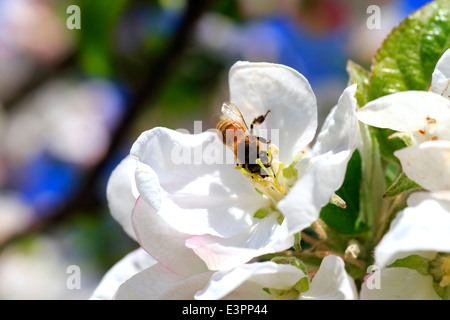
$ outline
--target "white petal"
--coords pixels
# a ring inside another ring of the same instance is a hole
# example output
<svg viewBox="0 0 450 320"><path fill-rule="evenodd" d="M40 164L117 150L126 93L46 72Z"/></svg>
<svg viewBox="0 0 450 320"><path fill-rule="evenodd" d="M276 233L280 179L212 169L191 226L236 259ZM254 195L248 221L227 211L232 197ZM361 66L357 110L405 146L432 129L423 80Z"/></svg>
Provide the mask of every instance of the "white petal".
<svg viewBox="0 0 450 320"><path fill-rule="evenodd" d="M195 293L206 285L211 276L211 272L204 273L187 278L173 273L163 267L159 263L140 272L128 280L120 286L115 296L115 299L122 300L180 300L193 299Z"/></svg>
<svg viewBox="0 0 450 320"><path fill-rule="evenodd" d="M372 101L367 104L357 112L359 120L370 125L382 128L387 128L398 131L405 132L410 132L416 134L418 140L421 134L417 130L424 130L423 135L429 136L430 141L432 137L436 137L440 140L450 140L450 130L448 130L450 123L450 100L430 92L418 91L404 91L384 96Z"/></svg>
<svg viewBox="0 0 450 320"><path fill-rule="evenodd" d="M156 210L158 214L174 228L181 232L193 234L208 234L224 236L229 236L240 233L253 224L253 215L259 208L269 205L268 200L264 200L254 189L252 185L239 171L234 169L235 165L219 162L205 163L209 160L205 155L212 151L230 153L233 160L232 151L224 147L215 133L208 132L194 135L186 134L163 128L155 128L142 134L132 147L131 154L151 168L138 168L136 179L138 189L142 197ZM181 161L175 157L181 152L192 155L185 161Z"/></svg>
<svg viewBox="0 0 450 320"><path fill-rule="evenodd" d="M417 271L406 268L387 268L379 270L379 282L380 286L379 289L374 287L370 289L365 281L361 286L360 299L365 300L440 300L432 286L432 277L419 274Z"/></svg>
<svg viewBox="0 0 450 320"><path fill-rule="evenodd" d="M450 89L449 85L450 79L450 50L448 49L442 56L438 61L432 76L432 84L430 90L431 91L448 98L450 95Z"/></svg>
<svg viewBox="0 0 450 320"><path fill-rule="evenodd" d="M106 192L109 207L111 214L122 226L127 234L134 239L137 240L132 226L131 217L132 211L136 200L139 195L136 186L135 180L136 160L130 156L126 156L112 172L108 181Z"/></svg>
<svg viewBox="0 0 450 320"><path fill-rule="evenodd" d="M450 252L450 213L441 203L432 199L428 199L413 207L409 207L398 213L396 218L392 222L390 231L386 233L375 249L375 260L377 265L383 267L392 263L396 260L414 254L420 255L428 259L433 259L437 252Z"/></svg>
<svg viewBox="0 0 450 320"><path fill-rule="evenodd" d="M189 276L203 272L207 270L206 266L200 258L191 250L185 247L185 242L191 235L182 233L174 229L159 216L152 207L147 204L142 198L138 198L132 217L138 240L142 247L157 260L163 266L172 272L185 276Z"/></svg>
<svg viewBox="0 0 450 320"><path fill-rule="evenodd" d="M279 225L275 214L259 221L247 231L229 238L222 238L209 235L195 236L186 241L186 246L193 249L197 255L203 259L210 270L223 270L233 268L250 260L255 257L260 255L282 251L291 247L293 243L293 237L288 235L285 225Z"/></svg>
<svg viewBox="0 0 450 320"><path fill-rule="evenodd" d="M312 280L309 290L301 295L301 299L316 300L355 300L359 297L352 277L345 272L345 265L342 259L333 255L329 255L323 259L318 271Z"/></svg>
<svg viewBox="0 0 450 320"><path fill-rule="evenodd" d="M143 249L139 248L125 256L123 259L116 264L106 273L98 286L95 290L90 299L95 300L101 299L102 300L108 300L113 298L118 288L128 279L143 270L157 263L158 262L154 259L146 252Z"/></svg>
<svg viewBox="0 0 450 320"><path fill-rule="evenodd" d="M315 135L317 124L317 106L315 96L307 80L299 73L293 69L282 65L267 63L253 63L240 61L236 63L231 69L229 74L230 100L239 107L248 125L256 117L263 114L268 110L272 110L260 128L269 128L269 135L272 130L276 130L270 137L280 150L279 158L282 163L290 163L293 156L310 143Z"/></svg>
<svg viewBox="0 0 450 320"><path fill-rule="evenodd" d="M206 287L195 295L196 299L206 300L229 299L267 299L272 297L262 289L264 288L283 289L289 289L306 275L299 269L291 265L279 264L273 262L249 263L228 271L215 272L210 281Z"/></svg>
<svg viewBox="0 0 450 320"><path fill-rule="evenodd" d="M339 100L337 105L330 113L326 119L315 144L314 143L312 154L314 155L323 154L330 151L336 153L347 150L354 151L359 140L359 125L356 114L356 108L357 104L355 96L357 85L355 84L345 89Z"/></svg>
<svg viewBox="0 0 450 320"><path fill-rule="evenodd" d="M334 193L343 183L348 162L358 143L359 135L359 125L356 119L356 100L354 96L356 89L356 84L347 88L340 97L338 104L332 111L326 120L311 153L313 158L300 161L296 166L299 173L299 179L289 191L287 195L276 205L286 218L289 232L296 233L311 225L319 216L321 208L327 204Z"/></svg>
<svg viewBox="0 0 450 320"><path fill-rule="evenodd" d="M415 192L410 195L407 200L407 204L410 208L411 207L419 205L422 201L429 199L431 199L439 202L440 205L446 210L450 212L450 191L444 191L440 190L442 191L428 192Z"/></svg>
<svg viewBox="0 0 450 320"><path fill-rule="evenodd" d="M426 189L431 191L446 190L450 190L450 141L428 141L415 146L398 150L393 154L400 160L403 170L408 177Z"/></svg>
<svg viewBox="0 0 450 320"><path fill-rule="evenodd" d="M346 150L335 154L331 152L309 159L307 165L303 166L306 162L299 162L296 166L300 172L305 171L299 179L289 191L287 195L278 203L277 207L285 217L289 233L293 234L302 230L310 226L314 221L318 219L321 208L327 204L336 190L341 186L345 177L346 166L352 154L350 150Z"/></svg>

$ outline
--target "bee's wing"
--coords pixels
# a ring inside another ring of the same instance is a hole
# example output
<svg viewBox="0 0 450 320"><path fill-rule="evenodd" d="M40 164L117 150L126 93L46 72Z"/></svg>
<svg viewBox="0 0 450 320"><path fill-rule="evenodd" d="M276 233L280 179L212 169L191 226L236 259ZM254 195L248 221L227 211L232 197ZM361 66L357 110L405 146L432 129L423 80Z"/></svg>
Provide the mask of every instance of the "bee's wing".
<svg viewBox="0 0 450 320"><path fill-rule="evenodd" d="M230 102L224 102L222 106L222 118L239 124L244 128L246 133L248 133L248 128L242 115L240 111L236 105L234 103Z"/></svg>

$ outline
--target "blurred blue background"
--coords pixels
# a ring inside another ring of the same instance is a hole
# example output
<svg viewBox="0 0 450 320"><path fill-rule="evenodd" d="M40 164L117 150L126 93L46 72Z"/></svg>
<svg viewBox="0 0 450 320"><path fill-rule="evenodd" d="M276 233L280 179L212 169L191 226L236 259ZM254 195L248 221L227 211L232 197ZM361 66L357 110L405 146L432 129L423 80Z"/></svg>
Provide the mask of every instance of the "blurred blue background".
<svg viewBox="0 0 450 320"><path fill-rule="evenodd" d="M334 105L347 84L346 63L350 59L368 68L374 54L388 32L410 13L428 1L388 0L376 1L354 0L255 0L211 1L196 20L193 29L183 35L186 40L172 56L163 57L179 31L189 2L182 0L139 1L123 0L0 0L0 299L87 299L104 273L117 261L138 245L126 235L109 214L105 196L106 183L111 170L124 157L139 134L155 126L193 130L194 120L207 122L228 96L227 73L236 60L263 61L284 64L296 69L309 80L318 100L320 122ZM66 287L68 265L79 265L82 271L81 289L71 290ZM367 7L374 4L381 8L381 29L369 29ZM66 22L71 15L66 9L74 4L80 7L81 29L68 29ZM166 63L158 79L151 79L160 61ZM155 84L146 97L142 86L147 83Z"/></svg>

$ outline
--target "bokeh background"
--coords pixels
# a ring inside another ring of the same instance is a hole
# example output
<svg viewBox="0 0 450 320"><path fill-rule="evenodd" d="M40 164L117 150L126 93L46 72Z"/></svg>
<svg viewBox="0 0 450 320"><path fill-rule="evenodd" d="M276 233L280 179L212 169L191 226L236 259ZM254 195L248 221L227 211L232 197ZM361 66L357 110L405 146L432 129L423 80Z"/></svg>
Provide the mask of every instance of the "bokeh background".
<svg viewBox="0 0 450 320"><path fill-rule="evenodd" d="M410 13L427 2L418 0L208 0L0 0L0 299L88 299L105 272L128 252L138 247L109 214L105 194L109 173L128 152L132 144L141 132L156 126L193 130L194 121L203 120L203 129L208 129L209 120L228 97L227 77L229 68L238 60L263 61L285 64L301 72L310 82L317 97L321 122L337 101L347 83L346 65L349 58L369 69L372 57L388 32ZM369 29L366 22L371 15L366 9L371 5L378 5L381 10L380 29ZM67 22L75 12L66 10L71 4L80 7L81 29L68 29ZM70 289L67 285L71 264L81 269L80 288Z"/></svg>

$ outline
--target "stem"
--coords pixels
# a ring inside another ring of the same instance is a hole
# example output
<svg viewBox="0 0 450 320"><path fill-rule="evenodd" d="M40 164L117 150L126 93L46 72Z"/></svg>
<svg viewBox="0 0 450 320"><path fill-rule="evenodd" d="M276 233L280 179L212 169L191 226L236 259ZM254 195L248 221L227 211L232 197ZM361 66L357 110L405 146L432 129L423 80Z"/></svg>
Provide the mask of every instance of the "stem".
<svg viewBox="0 0 450 320"><path fill-rule="evenodd" d="M404 192L396 197L389 209L384 216L380 226L378 229L376 234L374 238L375 244L376 244L380 241L387 224L391 217L398 207L399 203L404 199L405 195Z"/></svg>
<svg viewBox="0 0 450 320"><path fill-rule="evenodd" d="M324 249L330 250L330 249L324 240L317 240L314 238L303 232L301 232L301 238L309 243L313 245L313 249L309 250L312 252L313 252L322 247L324 247Z"/></svg>

